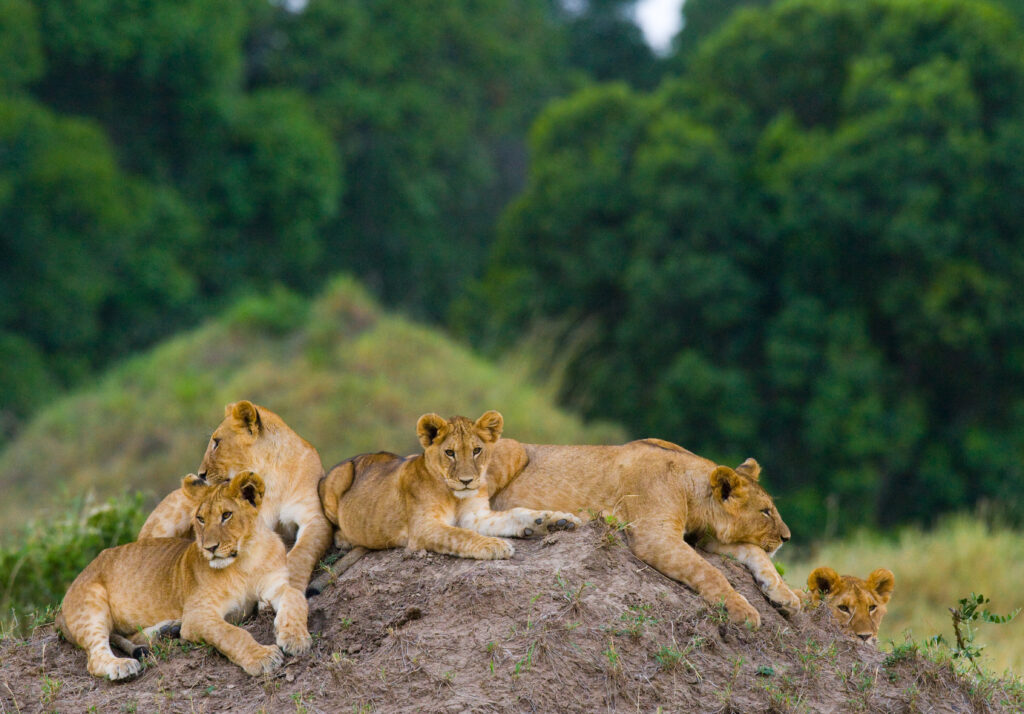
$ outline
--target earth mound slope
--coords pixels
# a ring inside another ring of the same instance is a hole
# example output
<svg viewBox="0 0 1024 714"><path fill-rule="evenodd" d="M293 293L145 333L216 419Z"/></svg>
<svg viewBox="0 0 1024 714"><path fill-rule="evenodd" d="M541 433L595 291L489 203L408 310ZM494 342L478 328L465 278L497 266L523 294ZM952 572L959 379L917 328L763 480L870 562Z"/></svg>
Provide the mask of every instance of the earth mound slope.
<svg viewBox="0 0 1024 714"><path fill-rule="evenodd" d="M484 562L396 550L368 553L310 601L309 625L315 644L309 656L287 658L285 666L270 675L252 678L212 649L171 639L158 647L140 676L124 684L99 680L86 674L84 653L59 639L51 626L40 627L30 639L0 642L0 711L299 712L802 711L1002 711L1000 703L984 700L950 669L911 655L893 662L874 647L842 636L824 608L783 618L761 595L748 572L732 560L706 555L762 614L759 632L726 623L695 594L634 558L615 530L597 521L579 530L516 543L516 555L509 561ZM272 614L265 610L244 625L263 643L273 642Z"/></svg>

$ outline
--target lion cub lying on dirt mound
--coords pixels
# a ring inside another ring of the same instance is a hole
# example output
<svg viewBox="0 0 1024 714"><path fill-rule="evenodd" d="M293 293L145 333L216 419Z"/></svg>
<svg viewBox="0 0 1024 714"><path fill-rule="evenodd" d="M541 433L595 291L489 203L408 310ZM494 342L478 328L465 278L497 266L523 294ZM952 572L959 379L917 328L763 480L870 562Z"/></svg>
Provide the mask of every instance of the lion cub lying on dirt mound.
<svg viewBox="0 0 1024 714"><path fill-rule="evenodd" d="M707 550L732 556L750 568L763 592L775 604L796 611L801 600L783 581L769 558L791 535L766 491L758 482L761 467L751 458L735 469L717 465L672 443L650 438L617 446L564 446L524 444L507 438L496 444L487 482L493 508L545 508L576 512L603 512L623 522L630 547L638 557L666 575L689 586L712 603L723 599L731 620L760 626L760 615L742 595L733 589L721 572L701 557L687 541L698 543Z"/></svg>
<svg viewBox="0 0 1024 714"><path fill-rule="evenodd" d="M331 526L322 513L317 488L324 471L316 448L297 435L276 413L245 400L226 405L224 419L213 433L199 469L199 476L213 484L227 481L242 471L250 470L262 474L267 492L259 514L269 528L294 531L295 541L287 556L290 583L304 591L314 566L330 544ZM182 489L168 495L148 517L139 534L139 538L168 537L188 537L193 504Z"/></svg>
<svg viewBox="0 0 1024 714"><path fill-rule="evenodd" d="M880 624L887 610L886 606L891 597L895 582L894 574L888 569L880 568L873 571L866 580L848 575L840 576L833 568L819 567L810 574L807 582L808 592L804 597L812 603L826 602L843 632L870 643L876 643Z"/></svg>
<svg viewBox="0 0 1024 714"><path fill-rule="evenodd" d="M193 474L184 479L181 492L191 501L195 539L161 538L144 540L102 551L71 584L55 622L67 640L87 650L89 673L117 680L137 674L142 667L136 659L115 657L109 645L110 633L133 634L132 641L138 643L171 621L181 619L181 638L211 644L251 675L271 671L283 662L282 650L295 655L307 652L312 642L307 629L307 605L303 593L289 584L285 550L282 540L258 517L265 486L258 475L243 471L226 484L210 485ZM224 618L249 611L258 599L268 601L275 610L276 647L260 645L247 631L228 623Z"/></svg>
<svg viewBox="0 0 1024 714"><path fill-rule="evenodd" d="M579 525L583 521L568 513L516 508L496 513L490 509L485 483L492 451L502 432L503 418L497 411L487 411L475 423L461 416L446 420L434 413L419 418L416 430L425 452L405 458L386 452L356 456L332 468L319 486L325 514L338 528L334 541L340 547L362 546L377 549L400 546L477 559L499 559L513 556L513 545L495 536L521 537Z"/></svg>

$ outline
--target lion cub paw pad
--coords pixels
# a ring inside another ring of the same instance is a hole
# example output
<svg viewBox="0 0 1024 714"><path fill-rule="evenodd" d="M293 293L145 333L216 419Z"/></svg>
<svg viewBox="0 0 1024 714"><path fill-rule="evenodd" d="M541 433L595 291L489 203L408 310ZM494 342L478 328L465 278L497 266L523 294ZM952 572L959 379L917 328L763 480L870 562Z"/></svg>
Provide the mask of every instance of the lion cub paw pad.
<svg viewBox="0 0 1024 714"><path fill-rule="evenodd" d="M507 559L512 557L515 551L512 545L502 540L495 539L495 543L489 543L481 549L479 559Z"/></svg>

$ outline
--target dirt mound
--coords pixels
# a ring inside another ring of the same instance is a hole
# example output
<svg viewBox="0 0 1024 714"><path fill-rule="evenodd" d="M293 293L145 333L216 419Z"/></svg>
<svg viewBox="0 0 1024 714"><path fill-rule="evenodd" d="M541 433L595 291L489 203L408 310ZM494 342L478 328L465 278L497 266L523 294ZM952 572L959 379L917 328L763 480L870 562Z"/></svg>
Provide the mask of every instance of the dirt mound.
<svg viewBox="0 0 1024 714"><path fill-rule="evenodd" d="M28 641L5 640L0 646L0 711L279 712L662 711L908 711L953 712L999 710L998 706L973 698L969 685L945 668L913 656L889 666L874 647L840 636L824 609L786 619L766 603L746 570L725 558L708 556L761 613L764 625L757 633L726 623L694 593L637 560L614 532L595 522L576 532L516 543L517 553L511 561L482 562L397 550L367 554L310 603L311 655L287 658L285 667L269 676L251 678L212 649L172 640L159 648L138 679L117 685L87 675L84 655L44 626ZM266 611L245 626L262 642L272 642L272 615Z"/></svg>

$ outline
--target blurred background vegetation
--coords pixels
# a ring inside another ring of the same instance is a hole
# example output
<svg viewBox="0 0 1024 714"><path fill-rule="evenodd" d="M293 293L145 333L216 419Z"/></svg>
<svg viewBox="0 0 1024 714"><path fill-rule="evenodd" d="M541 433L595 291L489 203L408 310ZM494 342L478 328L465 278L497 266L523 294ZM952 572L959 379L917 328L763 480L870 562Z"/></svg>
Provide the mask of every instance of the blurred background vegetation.
<svg viewBox="0 0 1024 714"><path fill-rule="evenodd" d="M196 466L224 403L245 397L268 405L317 445L328 464L362 449L415 449L410 426L420 412L504 411L509 436L546 441L613 441L657 435L729 464L755 455L799 543L903 526L951 529L943 514L983 511L1002 537L1017 538L1024 511L1024 0L685 0L682 29L668 50L653 52L635 21L636 0L220 0L6 0L0 4L0 490L0 536L22 549L33 537L21 527L44 504L143 489L151 501ZM0 561L1 605L18 603L13 582L30 570L28 550ZM899 577L906 552L893 550L855 568L891 567ZM79 505L61 518L84 529L93 506ZM940 609L965 593L936 591Z"/></svg>

